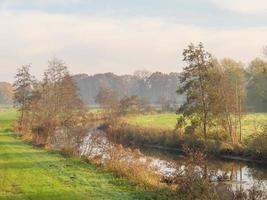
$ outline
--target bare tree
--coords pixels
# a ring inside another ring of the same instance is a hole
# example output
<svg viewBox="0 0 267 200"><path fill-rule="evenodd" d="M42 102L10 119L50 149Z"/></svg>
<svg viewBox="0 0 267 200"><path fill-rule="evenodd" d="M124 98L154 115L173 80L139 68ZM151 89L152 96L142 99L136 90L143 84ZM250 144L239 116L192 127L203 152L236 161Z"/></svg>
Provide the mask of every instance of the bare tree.
<svg viewBox="0 0 267 200"><path fill-rule="evenodd" d="M134 76L135 76L142 80L146 81L152 74L150 71L144 70L138 70L134 72Z"/></svg>

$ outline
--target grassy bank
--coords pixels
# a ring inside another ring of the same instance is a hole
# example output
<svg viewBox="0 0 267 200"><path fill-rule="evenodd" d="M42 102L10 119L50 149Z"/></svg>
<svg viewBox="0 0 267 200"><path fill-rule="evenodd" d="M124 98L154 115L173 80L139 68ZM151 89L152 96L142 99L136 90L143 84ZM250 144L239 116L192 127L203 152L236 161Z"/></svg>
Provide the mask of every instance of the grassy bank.
<svg viewBox="0 0 267 200"><path fill-rule="evenodd" d="M139 187L130 184L127 180L116 177L112 174L85 162L78 158L66 157L58 153L49 151L35 147L16 138L14 134L10 132L10 126L12 122L16 117L16 112L13 110L2 110L0 113L0 173L0 200L22 200L26 199L39 200L72 200L88 199L97 200L109 200L114 199L118 200L139 199L170 199L164 192L160 192L153 189Z"/></svg>

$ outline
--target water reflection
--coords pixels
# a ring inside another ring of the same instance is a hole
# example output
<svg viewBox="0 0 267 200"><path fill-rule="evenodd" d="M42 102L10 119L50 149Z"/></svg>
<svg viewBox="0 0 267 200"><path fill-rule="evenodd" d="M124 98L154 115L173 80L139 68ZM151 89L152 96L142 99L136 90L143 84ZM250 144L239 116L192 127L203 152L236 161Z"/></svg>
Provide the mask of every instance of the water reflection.
<svg viewBox="0 0 267 200"><path fill-rule="evenodd" d="M214 182L218 184L222 183L229 186L235 190L247 190L260 183L262 189L267 191L267 166L263 164L261 165L257 164L234 161L226 160L219 160L209 159L206 165L201 168L207 176L210 176ZM151 149L141 149L141 152L146 155L161 158L159 159L170 161L168 162L173 162L177 163L177 166L183 169L187 162L187 158L180 154L173 152Z"/></svg>

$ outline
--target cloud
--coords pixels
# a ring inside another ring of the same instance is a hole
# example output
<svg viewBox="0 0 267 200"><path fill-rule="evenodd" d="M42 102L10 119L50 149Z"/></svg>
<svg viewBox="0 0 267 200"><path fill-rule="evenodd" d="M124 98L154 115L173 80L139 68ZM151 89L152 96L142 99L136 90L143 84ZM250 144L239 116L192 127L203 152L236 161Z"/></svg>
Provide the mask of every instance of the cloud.
<svg viewBox="0 0 267 200"><path fill-rule="evenodd" d="M215 4L225 9L231 10L236 12L249 14L266 15L267 15L267 1L265 0L208 0Z"/></svg>
<svg viewBox="0 0 267 200"><path fill-rule="evenodd" d="M0 69L1 71L0 80L12 80L16 68L22 64L33 63L33 71L39 76L46 66L47 60L55 56L66 61L73 73L92 73L112 71L116 73L131 73L137 69L147 69L153 71L159 70L164 72L177 71L181 70L182 63L181 54L183 49L191 42L204 42L208 50L219 57L231 57L246 62L257 56L261 56L261 51L264 44L267 44L267 27L261 27L217 30L210 28L187 25L168 22L158 18L140 17L108 18L92 16L83 16L45 13L40 11L27 11L27 12L4 9L0 12L0 44Z"/></svg>

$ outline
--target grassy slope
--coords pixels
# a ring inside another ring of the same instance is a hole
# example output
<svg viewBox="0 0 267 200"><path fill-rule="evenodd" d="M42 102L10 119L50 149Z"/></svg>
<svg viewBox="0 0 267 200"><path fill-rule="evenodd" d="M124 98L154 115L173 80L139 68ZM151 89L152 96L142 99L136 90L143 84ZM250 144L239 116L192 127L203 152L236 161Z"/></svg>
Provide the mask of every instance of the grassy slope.
<svg viewBox="0 0 267 200"><path fill-rule="evenodd" d="M160 114L153 114L141 115L129 116L125 118L126 121L131 124L146 127L150 127L166 129L174 129L176 123L177 115L174 113L164 113ZM246 115L243 119L243 131L246 136L253 134L254 130L256 129L260 129L261 125L266 124L267 118L267 113L251 113Z"/></svg>
<svg viewBox="0 0 267 200"><path fill-rule="evenodd" d="M119 200L136 199L165 199L153 192L130 185L127 181L114 177L114 175L82 161L76 158L67 158L57 153L34 147L15 138L13 134L3 130L10 126L11 120L15 118L16 114L14 111L0 112L0 196L0 200L8 199L21 200L27 199L38 200L63 200L73 199L78 200L82 199L103 200L114 199Z"/></svg>

